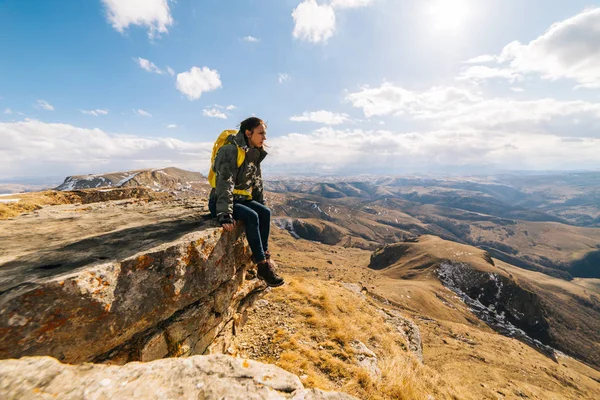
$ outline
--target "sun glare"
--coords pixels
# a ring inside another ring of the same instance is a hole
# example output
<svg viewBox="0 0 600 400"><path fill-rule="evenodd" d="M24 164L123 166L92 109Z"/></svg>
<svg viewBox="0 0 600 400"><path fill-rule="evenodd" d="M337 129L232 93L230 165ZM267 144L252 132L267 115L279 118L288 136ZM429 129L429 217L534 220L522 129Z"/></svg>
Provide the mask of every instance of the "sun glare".
<svg viewBox="0 0 600 400"><path fill-rule="evenodd" d="M469 0L431 0L428 4L428 14L429 20L428 22L433 30L450 31L455 31L461 29L463 25L466 21L470 13L472 4Z"/></svg>

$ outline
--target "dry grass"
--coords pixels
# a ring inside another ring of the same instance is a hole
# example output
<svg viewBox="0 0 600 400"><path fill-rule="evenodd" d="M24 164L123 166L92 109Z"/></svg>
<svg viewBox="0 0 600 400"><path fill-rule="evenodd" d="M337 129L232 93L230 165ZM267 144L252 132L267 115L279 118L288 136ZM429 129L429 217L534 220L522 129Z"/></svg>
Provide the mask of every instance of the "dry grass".
<svg viewBox="0 0 600 400"><path fill-rule="evenodd" d="M24 213L34 211L48 205L69 204L73 202L73 198L68 194L62 192L50 191L45 191L43 192L37 192L18 194L10 196L4 196L3 199L20 199L19 201L8 203L0 203L0 220L14 217Z"/></svg>
<svg viewBox="0 0 600 400"><path fill-rule="evenodd" d="M482 270L491 267L482 256L481 250L431 237L422 237L424 248L414 243L416 253L407 254L394 271L395 280L379 272L367 269L370 253L357 249L344 249L301 240L292 240L275 229L272 250L289 285L275 290L266 297L270 301L283 302L294 308L297 328L291 335L281 329L276 336L281 346L288 346L289 353L279 359L273 357L264 361L277 363L299 375L307 375L303 382L308 386L345 391L363 399L398 398L438 398L483 399L528 397L534 399L600 399L600 373L569 357L559 356L558 363L516 340L505 337L493 331L477 318L449 291L443 288L436 276L429 268L418 268L429 259L450 259L471 264ZM388 329L377 312L377 307L363 301L359 297L334 282L356 282L371 292L391 301L419 326L423 342L425 366L419 364L405 351L397 333ZM340 329L336 317L343 321L340 335L360 340L378 355L382 378L374 381L362 372L352 372L356 364L350 360L344 362L340 355L354 353L348 347L332 340ZM517 281L537 282L541 287L557 281L560 287L550 290L561 292L566 291L581 296L584 289L592 294L599 289L598 280L576 280L570 283L506 265L496 260L495 273L512 273ZM334 379L328 375L327 364L332 358L342 361L343 378ZM265 322L252 321L248 323L261 325Z"/></svg>
<svg viewBox="0 0 600 400"><path fill-rule="evenodd" d="M287 286L272 292L270 300L289 304L295 312L294 319L295 332L291 334L282 328L277 331L273 339L283 350L279 359L265 360L303 377L305 386L346 392L363 399L425 399L431 396L436 399L457 398L462 397L443 380L438 373L423 365L410 353L406 351L405 341L395 328L386 323L376 307L368 300L336 284L296 276ZM381 376L376 380L353 360L355 352L351 344L356 340L361 341L377 354Z"/></svg>
<svg viewBox="0 0 600 400"><path fill-rule="evenodd" d="M41 206L35 203L31 202L19 202L15 203L9 203L5 204L0 202L0 220L14 217L22 213L26 212L30 212L41 208Z"/></svg>

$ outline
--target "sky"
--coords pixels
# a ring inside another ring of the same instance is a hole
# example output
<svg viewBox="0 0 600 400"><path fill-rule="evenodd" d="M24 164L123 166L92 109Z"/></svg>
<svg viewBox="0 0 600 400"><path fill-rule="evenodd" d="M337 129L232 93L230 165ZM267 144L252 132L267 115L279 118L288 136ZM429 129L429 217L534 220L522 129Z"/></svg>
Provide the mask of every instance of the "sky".
<svg viewBox="0 0 600 400"><path fill-rule="evenodd" d="M229 0L0 0L0 179L27 177L53 177L174 166L207 174L213 141L223 129L234 129L245 118L255 115L267 121L268 156L263 163L263 175L450 174L481 174L515 170L600 170L600 0Z"/></svg>

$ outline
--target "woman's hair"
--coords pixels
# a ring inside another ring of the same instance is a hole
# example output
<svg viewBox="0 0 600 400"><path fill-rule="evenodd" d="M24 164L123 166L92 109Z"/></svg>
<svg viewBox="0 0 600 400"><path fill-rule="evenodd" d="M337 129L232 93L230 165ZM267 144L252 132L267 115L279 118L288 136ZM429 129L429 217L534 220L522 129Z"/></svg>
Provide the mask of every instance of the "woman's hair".
<svg viewBox="0 0 600 400"><path fill-rule="evenodd" d="M252 131L256 128L262 124L265 124L264 121L259 118L255 117L250 117L241 122L239 126L240 126L240 131L244 132L245 135L246 130L248 130Z"/></svg>

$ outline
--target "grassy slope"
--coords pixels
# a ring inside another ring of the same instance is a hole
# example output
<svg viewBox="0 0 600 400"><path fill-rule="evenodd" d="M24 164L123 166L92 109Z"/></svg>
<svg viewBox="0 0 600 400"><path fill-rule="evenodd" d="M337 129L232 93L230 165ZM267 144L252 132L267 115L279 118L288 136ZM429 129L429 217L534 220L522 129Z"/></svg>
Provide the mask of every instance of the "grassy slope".
<svg viewBox="0 0 600 400"><path fill-rule="evenodd" d="M272 250L290 284L273 291L266 299L271 302L285 305L291 312L282 316L270 331L264 326L266 318L251 318L243 331L252 332L258 330L272 336L280 352L278 357L263 355L266 361L273 362L302 376L305 384L346 391L359 397L391 399L404 398L427 399L429 394L437 398L460 398L473 399L509 397L591 399L600 396L600 373L569 357L559 355L557 363L517 340L499 335L477 319L454 294L441 285L430 269L417 269L424 260L423 255L413 254L403 269L396 269L394 278L382 273L367 269L371 253L358 249L348 249L293 239L288 234L276 229L273 233ZM418 324L423 339L424 365L417 363L379 319L377 308L396 308ZM353 353L347 344L353 339L360 339L379 356L382 380L373 380L359 370L347 359ZM431 237L428 249L435 257L446 257L449 253L457 260L468 260L485 268L490 267L476 248L460 245L448 245ZM391 300L391 304L383 304L370 297L365 304L336 282L353 282L365 287L374 296ZM559 285L580 293L596 286L587 279L572 283L558 281ZM525 279L530 272L523 270L521 279ZM406 275L411 279L396 279Z"/></svg>

